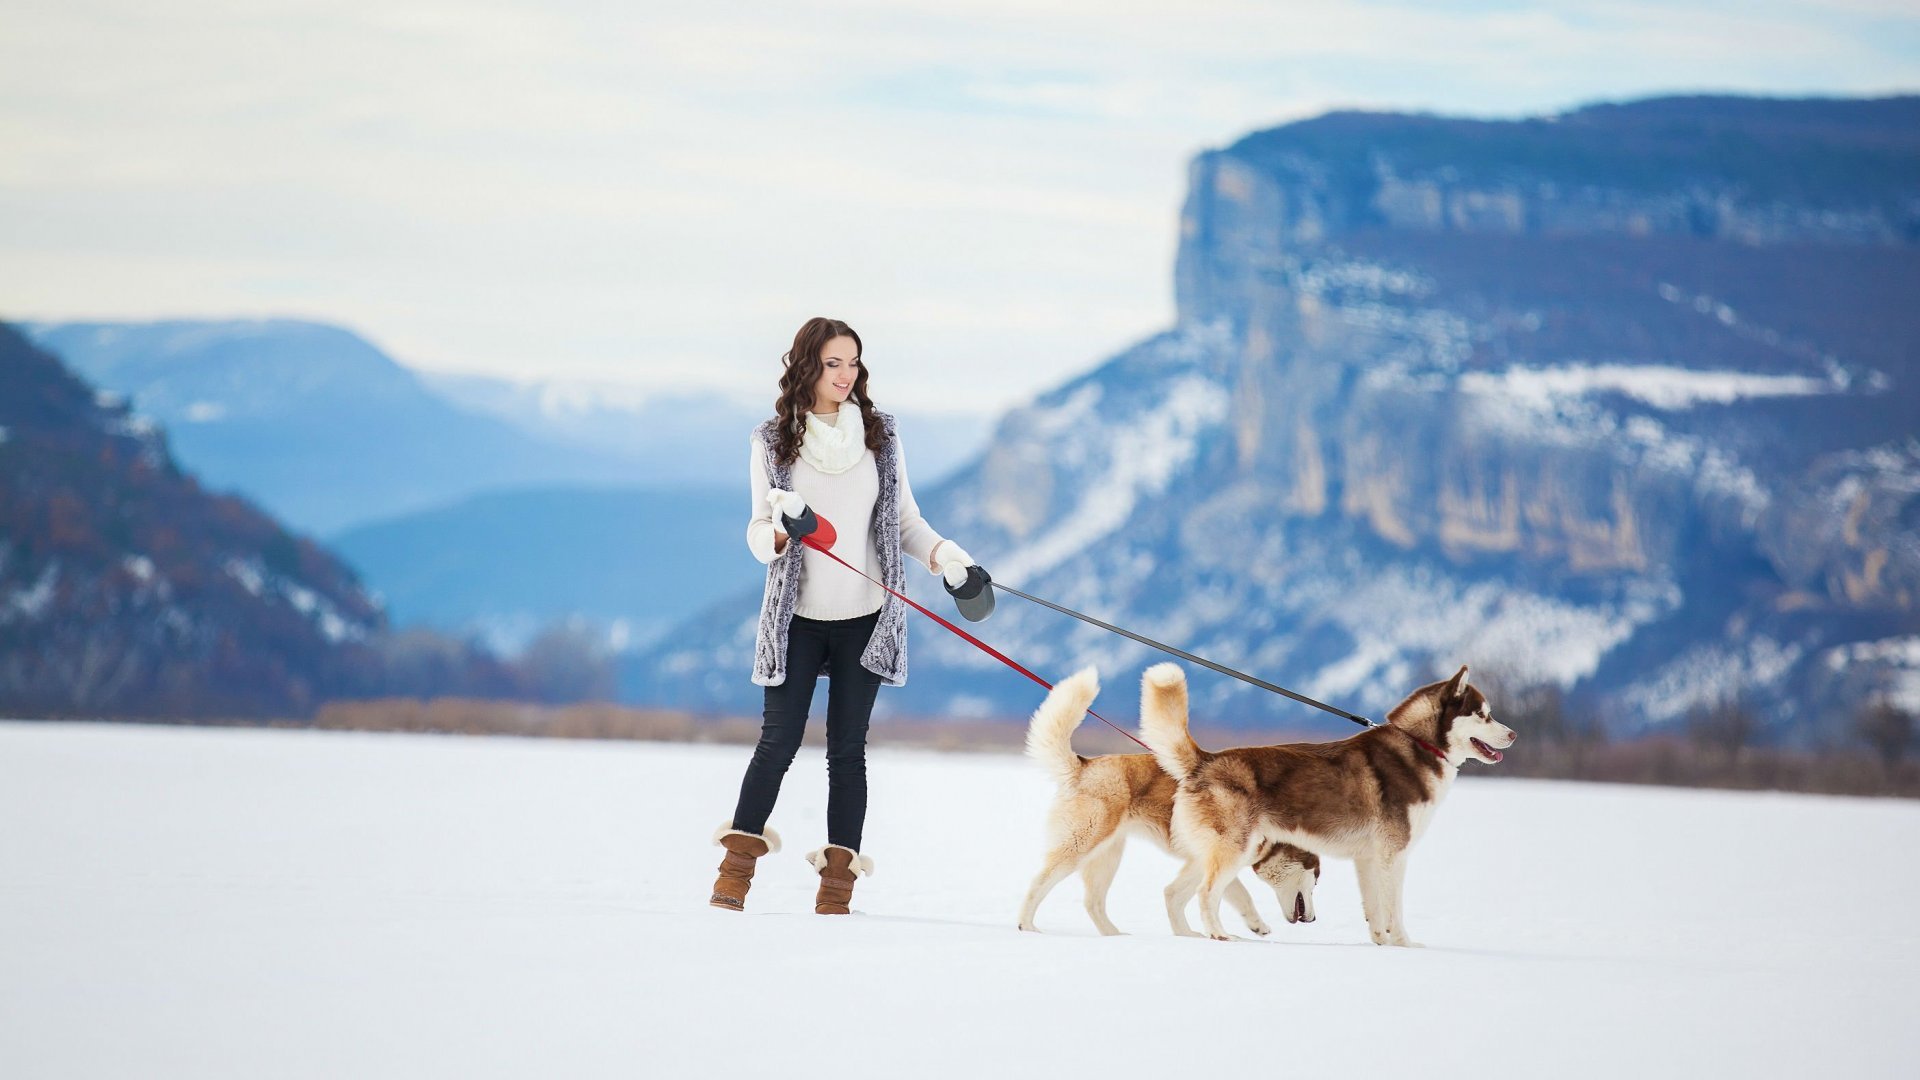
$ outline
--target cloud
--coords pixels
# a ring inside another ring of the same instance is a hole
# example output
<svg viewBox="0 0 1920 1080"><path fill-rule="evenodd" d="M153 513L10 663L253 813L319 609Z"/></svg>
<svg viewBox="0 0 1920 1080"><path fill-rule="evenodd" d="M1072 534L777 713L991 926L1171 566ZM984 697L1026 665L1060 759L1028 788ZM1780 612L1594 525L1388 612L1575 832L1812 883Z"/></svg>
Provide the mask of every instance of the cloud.
<svg viewBox="0 0 1920 1080"><path fill-rule="evenodd" d="M1360 4L987 2L967 5L858 2L754 6L505 2L103 2L14 11L0 52L0 256L12 315L294 314L339 320L376 336L410 364L511 374L743 385L764 379L800 319L824 311L855 321L878 355L893 354L891 399L918 405L1010 406L1172 319L1171 268L1188 157L1252 130L1341 104L1511 114L1663 89L1678 71L1698 86L1848 91L1914 83L1916 17L1891 4L1473 5ZM961 386L935 376L957 363L976 375Z"/></svg>

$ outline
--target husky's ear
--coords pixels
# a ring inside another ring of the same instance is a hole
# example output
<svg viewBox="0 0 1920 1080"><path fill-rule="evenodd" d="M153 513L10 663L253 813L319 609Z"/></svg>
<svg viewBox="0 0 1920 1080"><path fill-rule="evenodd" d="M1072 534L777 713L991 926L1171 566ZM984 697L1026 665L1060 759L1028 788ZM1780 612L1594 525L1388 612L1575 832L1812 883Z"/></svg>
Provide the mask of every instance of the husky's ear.
<svg viewBox="0 0 1920 1080"><path fill-rule="evenodd" d="M1458 672L1449 681L1444 692L1445 698L1450 701L1458 701L1463 700L1467 686L1468 666L1463 664Z"/></svg>

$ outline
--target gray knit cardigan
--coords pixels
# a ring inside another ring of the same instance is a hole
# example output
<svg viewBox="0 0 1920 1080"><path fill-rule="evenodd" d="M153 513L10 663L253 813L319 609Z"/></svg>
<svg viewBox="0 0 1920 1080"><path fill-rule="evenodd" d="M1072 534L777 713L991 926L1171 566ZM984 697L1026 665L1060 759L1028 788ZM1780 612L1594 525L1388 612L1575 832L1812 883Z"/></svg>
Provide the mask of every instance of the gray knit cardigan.
<svg viewBox="0 0 1920 1080"><path fill-rule="evenodd" d="M768 563L757 633L752 681L761 686L776 686L785 682L789 621L795 609L806 566L797 542L789 542L784 551ZM884 585L903 595L906 591L903 556L900 538L898 444L894 416L875 410L885 432L885 442L874 455L878 478L878 494L870 523ZM880 675L885 685L904 686L907 674L907 606L898 596L888 593L860 662L863 667ZM792 491L791 465L776 461L773 449L778 431L778 417L767 419L756 429L762 444L770 486ZM824 662L818 675L830 678ZM836 565L831 569L843 573L855 572Z"/></svg>

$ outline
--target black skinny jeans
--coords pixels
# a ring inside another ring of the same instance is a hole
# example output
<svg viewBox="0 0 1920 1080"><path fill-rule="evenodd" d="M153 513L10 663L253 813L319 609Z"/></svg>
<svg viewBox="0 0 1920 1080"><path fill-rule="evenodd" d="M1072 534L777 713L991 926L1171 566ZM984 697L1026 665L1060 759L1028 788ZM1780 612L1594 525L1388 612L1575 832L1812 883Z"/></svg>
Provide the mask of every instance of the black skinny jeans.
<svg viewBox="0 0 1920 1080"><path fill-rule="evenodd" d="M844 620L817 620L795 614L790 617L785 679L781 685L764 687L763 730L744 777L733 820L735 829L756 834L763 833L784 777L801 743L824 657L829 683L826 733L829 784L827 814L827 842L859 851L867 800L865 748L871 710L882 681L880 675L861 666L860 659L880 616L878 611Z"/></svg>

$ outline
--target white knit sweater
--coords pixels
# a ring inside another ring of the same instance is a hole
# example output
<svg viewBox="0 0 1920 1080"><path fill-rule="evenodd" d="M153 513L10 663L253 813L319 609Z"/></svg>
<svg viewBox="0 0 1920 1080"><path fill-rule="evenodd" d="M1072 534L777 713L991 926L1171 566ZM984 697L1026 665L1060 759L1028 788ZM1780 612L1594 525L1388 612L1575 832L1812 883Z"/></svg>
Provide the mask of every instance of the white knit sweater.
<svg viewBox="0 0 1920 1080"><path fill-rule="evenodd" d="M804 574L794 613L810 618L826 620L855 618L881 609L887 597L882 587L856 574L807 545L790 541L778 556L774 551L776 533L784 534L765 498L771 487L764 463L765 449L757 433L750 437L750 470L753 513L746 530L748 547L763 564L799 551L805 560ZM878 470L871 451L863 449L859 461L842 473L825 474L800 456L792 465L792 488L816 513L831 522L837 535L832 552L877 580L882 577L872 534L872 514L879 491ZM903 445L897 433L901 551L937 574L940 568L931 558L944 539L922 517L909 485Z"/></svg>

